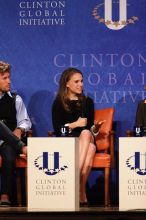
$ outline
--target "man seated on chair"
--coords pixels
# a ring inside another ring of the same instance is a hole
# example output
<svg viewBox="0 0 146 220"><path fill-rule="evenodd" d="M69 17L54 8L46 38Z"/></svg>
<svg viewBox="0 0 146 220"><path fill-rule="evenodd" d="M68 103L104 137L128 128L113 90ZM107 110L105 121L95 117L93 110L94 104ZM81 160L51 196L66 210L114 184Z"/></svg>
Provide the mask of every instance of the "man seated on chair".
<svg viewBox="0 0 146 220"><path fill-rule="evenodd" d="M10 92L11 81L10 78L10 65L0 60L0 154L2 158L1 177L1 191L0 206L10 206L10 201L12 190L12 184L14 175L16 159L16 156L21 153L27 155L27 148L25 143L21 141L21 139L31 127L31 123L24 104L22 99L20 96Z"/></svg>

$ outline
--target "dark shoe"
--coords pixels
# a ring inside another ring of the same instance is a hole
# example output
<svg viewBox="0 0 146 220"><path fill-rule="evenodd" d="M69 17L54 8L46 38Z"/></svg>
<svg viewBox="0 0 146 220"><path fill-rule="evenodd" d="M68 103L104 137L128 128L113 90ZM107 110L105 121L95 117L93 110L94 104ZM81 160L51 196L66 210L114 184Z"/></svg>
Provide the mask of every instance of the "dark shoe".
<svg viewBox="0 0 146 220"><path fill-rule="evenodd" d="M87 202L80 202L80 207L88 207L89 205L89 203Z"/></svg>
<svg viewBox="0 0 146 220"><path fill-rule="evenodd" d="M10 207L11 205L10 201L8 200L1 200L0 203L0 207Z"/></svg>

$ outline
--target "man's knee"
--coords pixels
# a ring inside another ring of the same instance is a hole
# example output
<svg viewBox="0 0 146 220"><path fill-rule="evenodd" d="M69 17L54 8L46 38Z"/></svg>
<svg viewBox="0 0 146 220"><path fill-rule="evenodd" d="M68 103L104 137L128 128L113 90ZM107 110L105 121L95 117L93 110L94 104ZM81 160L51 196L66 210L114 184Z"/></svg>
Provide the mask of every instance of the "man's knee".
<svg viewBox="0 0 146 220"><path fill-rule="evenodd" d="M11 148L12 147L7 144L5 142L2 147L1 155L2 157L3 163L7 163L7 165L14 165L15 164L16 156L16 152Z"/></svg>

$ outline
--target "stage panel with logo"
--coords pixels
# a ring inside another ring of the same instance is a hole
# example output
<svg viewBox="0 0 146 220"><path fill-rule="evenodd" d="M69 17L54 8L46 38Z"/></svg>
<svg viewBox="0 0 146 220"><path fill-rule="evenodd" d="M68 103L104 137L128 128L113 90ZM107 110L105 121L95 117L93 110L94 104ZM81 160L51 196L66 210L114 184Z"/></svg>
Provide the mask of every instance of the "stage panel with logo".
<svg viewBox="0 0 146 220"><path fill-rule="evenodd" d="M28 141L28 211L74 211L79 209L79 184L78 147L78 138L29 138Z"/></svg>
<svg viewBox="0 0 146 220"><path fill-rule="evenodd" d="M119 138L119 209L122 210L130 210L132 209L137 210L141 210L145 209L146 211L146 137L131 137L129 138Z"/></svg>

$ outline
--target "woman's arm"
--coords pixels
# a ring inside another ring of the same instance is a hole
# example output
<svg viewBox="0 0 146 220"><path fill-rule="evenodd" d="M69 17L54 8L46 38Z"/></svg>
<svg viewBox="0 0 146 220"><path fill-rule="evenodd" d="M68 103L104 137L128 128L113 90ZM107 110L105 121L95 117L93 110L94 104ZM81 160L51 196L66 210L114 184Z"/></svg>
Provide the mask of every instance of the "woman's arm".
<svg viewBox="0 0 146 220"><path fill-rule="evenodd" d="M88 97L86 102L86 106L87 118L87 129L89 129L90 131L90 129L94 124L94 104L92 99Z"/></svg>
<svg viewBox="0 0 146 220"><path fill-rule="evenodd" d="M74 128L81 127L85 127L87 124L87 118L83 118L79 117L75 122L69 123L68 124L69 128L73 130Z"/></svg>
<svg viewBox="0 0 146 220"><path fill-rule="evenodd" d="M61 126L64 125L64 114L62 106L60 101L56 99L53 104L52 107L52 122L54 130L56 134L56 135L60 134Z"/></svg>

